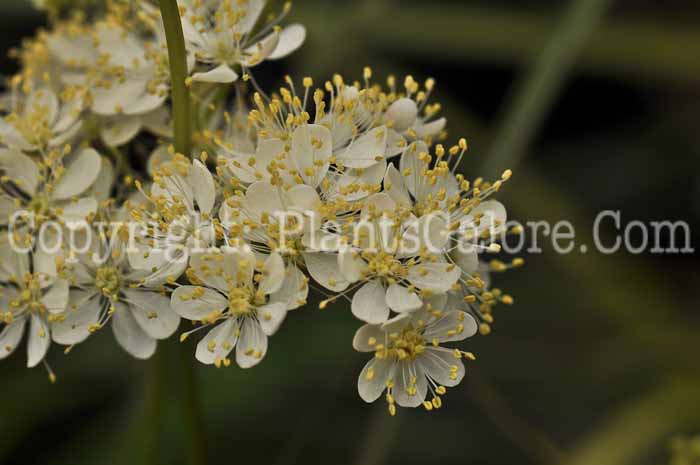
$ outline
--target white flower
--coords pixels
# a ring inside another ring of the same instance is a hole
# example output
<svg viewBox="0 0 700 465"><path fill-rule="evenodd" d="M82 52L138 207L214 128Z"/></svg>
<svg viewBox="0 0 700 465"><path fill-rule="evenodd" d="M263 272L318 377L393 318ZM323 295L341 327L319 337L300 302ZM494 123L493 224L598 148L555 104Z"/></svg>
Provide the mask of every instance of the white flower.
<svg viewBox="0 0 700 465"><path fill-rule="evenodd" d="M286 316L287 310L284 302L271 300L270 296L281 288L285 277L284 262L276 252L268 256L256 274L256 255L246 247L229 248L225 247L193 257L189 275L197 285L181 286L173 292L171 299L172 308L182 317L202 324L201 328L211 328L208 333L197 345L196 358L202 363L228 366L230 362L228 356L235 347L235 362L242 368L249 368L259 363L267 352L268 338L275 333ZM183 339L189 334L185 332Z"/></svg>
<svg viewBox="0 0 700 465"><path fill-rule="evenodd" d="M7 224L15 212L23 211L30 217L24 217L25 221L32 222L37 229L44 220L57 220L64 224L71 222L81 222L97 211L98 202L90 188L98 179L102 172L111 168L108 161L102 159L95 150L88 148L69 158L65 167L61 152L54 152L43 158L41 163L36 162L33 158L15 149L0 149L0 169L4 173L0 195L0 224Z"/></svg>
<svg viewBox="0 0 700 465"><path fill-rule="evenodd" d="M28 340L27 349L27 365L30 369L42 362L50 346L53 325L62 318L68 299L68 282L57 275L52 256L42 253L30 254L16 249L4 237L0 244L0 325L4 326L0 334L0 360L13 353L21 341L26 327Z"/></svg>
<svg viewBox="0 0 700 465"><path fill-rule="evenodd" d="M415 407L422 405L429 410L442 406L441 397L448 387L455 387L464 378L465 370L462 358L473 359L473 355L459 350L442 347L443 343L463 340L477 333L477 324L469 314L461 311L443 309L447 298L443 296L429 300L424 308L411 314L402 314L380 325L365 325L358 330L353 341L353 347L359 352L374 352L374 358L365 365L358 379L358 392L363 400L370 403L378 399L386 389L390 414L395 414L395 404L404 407Z"/></svg>
<svg viewBox="0 0 700 465"><path fill-rule="evenodd" d="M66 93L62 96L67 100L59 99L52 90L42 87L32 91L26 96L22 93L10 97L12 101L12 112L0 120L0 142L8 147L25 151L45 150L63 145L76 135L82 124L79 118L82 108L82 100L78 95Z"/></svg>
<svg viewBox="0 0 700 465"><path fill-rule="evenodd" d="M378 193L367 199L359 222L353 230L352 239L338 254L337 266L342 275L351 283L360 283L354 287L359 288L353 297L351 308L353 314L363 321L374 324L388 321L391 309L397 313L411 312L421 308L425 299L435 294L442 295L451 290L460 277L460 271L455 265L448 262L440 251L440 244L445 242L445 223L439 218L425 217L428 221L412 216L405 206L398 204L386 193Z"/></svg>
<svg viewBox="0 0 700 465"><path fill-rule="evenodd" d="M289 11L288 5L278 18L268 23L259 31L254 34L254 29L265 6L266 0L219 0L213 1L181 0L183 31L188 48L194 55L197 61L208 67L206 71L193 73L192 80L204 82L229 83L238 80L239 74L235 70L239 65L244 71L266 60L274 60L282 58L290 54L300 47L305 40L306 32L302 25L294 24L282 29L277 25Z"/></svg>
<svg viewBox="0 0 700 465"><path fill-rule="evenodd" d="M92 333L106 325L111 318L115 340L129 353L137 359L149 359L156 350L157 340L168 339L177 329L181 318L171 310L165 284L174 281L183 271L186 264L174 263L166 264L154 271L135 270L129 264L123 249L128 245L122 238L126 231L119 229L97 232L91 243L91 252L79 256L77 262L72 264L70 300L63 319L54 325L53 338L56 343L71 346L84 341Z"/></svg>
<svg viewBox="0 0 700 465"><path fill-rule="evenodd" d="M208 248L215 240L214 211L217 193L215 182L211 173L200 160L191 161L183 156L177 154L174 158L159 165L153 173L154 181L142 207L130 209L132 218L143 226L144 236L136 242L136 250L129 250L129 261L134 268L148 270L173 260L186 262L192 250Z"/></svg>

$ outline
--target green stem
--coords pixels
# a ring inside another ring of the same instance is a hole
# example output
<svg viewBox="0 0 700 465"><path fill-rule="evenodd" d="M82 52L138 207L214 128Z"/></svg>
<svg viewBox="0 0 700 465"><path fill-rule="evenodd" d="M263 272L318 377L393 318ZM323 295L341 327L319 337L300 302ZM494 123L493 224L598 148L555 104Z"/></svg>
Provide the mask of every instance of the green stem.
<svg viewBox="0 0 700 465"><path fill-rule="evenodd" d="M553 33L541 54L523 80L514 90L510 103L506 109L506 116L484 167L484 174L488 176L496 176L507 168L515 168L530 144L559 94L565 80L586 42L603 17L610 0L572 0L560 23Z"/></svg>
<svg viewBox="0 0 700 465"><path fill-rule="evenodd" d="M160 0L159 2L167 42L171 79L172 106L175 148L177 152L187 155L191 153L192 125L191 100L186 80L188 73L186 52L179 9L176 0ZM189 443L189 457L188 464L193 465L202 465L206 464L205 451L205 446L201 414L197 391L197 384L194 360L184 344L178 348L181 354L181 359L179 365L182 371L183 381L182 385L183 391L182 407Z"/></svg>
<svg viewBox="0 0 700 465"><path fill-rule="evenodd" d="M186 52L182 27L178 6L176 0L160 0L159 2L167 43L171 78L172 106L174 129L175 151L186 155L190 155L192 133L189 90L186 84L188 74Z"/></svg>
<svg viewBox="0 0 700 465"><path fill-rule="evenodd" d="M182 371L183 406L186 424L187 434L190 441L188 454L189 454L189 465L204 465L206 462L206 452L204 431L198 392L197 378L196 373L196 361L192 354L190 344L179 344L180 360L179 365Z"/></svg>
<svg viewBox="0 0 700 465"><path fill-rule="evenodd" d="M147 378L147 413L148 417L146 420L148 430L146 440L146 464L157 465L161 462L159 446L160 431L162 430L163 402L166 368L165 361L166 363L165 355L159 351L151 358L150 368Z"/></svg>

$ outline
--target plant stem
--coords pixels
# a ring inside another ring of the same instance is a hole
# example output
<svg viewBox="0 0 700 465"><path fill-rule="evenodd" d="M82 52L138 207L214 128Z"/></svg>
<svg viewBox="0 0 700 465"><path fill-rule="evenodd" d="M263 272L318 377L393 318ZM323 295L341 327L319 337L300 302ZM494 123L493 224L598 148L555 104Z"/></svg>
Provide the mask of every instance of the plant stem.
<svg viewBox="0 0 700 465"><path fill-rule="evenodd" d="M163 402L166 368L166 363L165 354L158 352L152 357L149 372L146 377L147 387L147 413L148 417L146 420L148 427L146 442L146 464L157 465L161 462L160 458L159 443L160 431L162 430Z"/></svg>
<svg viewBox="0 0 700 465"><path fill-rule="evenodd" d="M515 88L505 112L505 117L484 167L484 174L488 176L497 176L507 168L514 169L526 151L559 94L566 77L573 66L582 48L603 17L610 0L571 0L570 4L542 52L522 81Z"/></svg>
<svg viewBox="0 0 700 465"><path fill-rule="evenodd" d="M176 0L160 0L159 2L167 43L171 78L172 108L174 124L174 138L176 151L185 155L190 155L192 133L189 90L186 84L186 79L188 74L186 52L182 27L178 6Z"/></svg>
<svg viewBox="0 0 700 465"><path fill-rule="evenodd" d="M192 125L191 100L186 80L188 73L186 52L179 9L176 0L159 0L167 44L171 79L172 109L174 125L174 138L176 151L185 155L191 155ZM183 396L181 404L189 442L188 452L190 465L202 465L206 464L204 438L200 408L197 391L197 382L194 361L184 344L178 347L181 356L178 365L181 369Z"/></svg>
<svg viewBox="0 0 700 465"><path fill-rule="evenodd" d="M182 371L183 405L187 434L190 441L188 454L189 454L189 465L204 465L206 462L206 451L203 424L198 393L196 370L196 362L190 350L190 344L179 344L180 362L178 365Z"/></svg>

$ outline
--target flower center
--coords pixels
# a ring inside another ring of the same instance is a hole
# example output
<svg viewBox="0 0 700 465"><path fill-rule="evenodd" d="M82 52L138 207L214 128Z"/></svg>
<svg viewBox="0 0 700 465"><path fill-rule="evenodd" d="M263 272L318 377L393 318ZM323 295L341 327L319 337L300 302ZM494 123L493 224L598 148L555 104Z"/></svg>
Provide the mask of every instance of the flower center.
<svg viewBox="0 0 700 465"><path fill-rule="evenodd" d="M244 315L249 315L254 312L255 308L252 304L253 297L254 297L250 290L246 287L233 287L228 291L229 301L229 312L237 316Z"/></svg>
<svg viewBox="0 0 700 465"><path fill-rule="evenodd" d="M46 307L41 303L41 288L38 277L34 274L30 273L26 273L24 277L18 282L19 292L16 297L10 303L10 307L16 309L25 309L30 312L43 313L46 311Z"/></svg>
<svg viewBox="0 0 700 465"><path fill-rule="evenodd" d="M368 263L368 273L379 277L391 280L402 277L405 273L404 268L399 260L394 255L383 252L377 253L365 253L365 258Z"/></svg>
<svg viewBox="0 0 700 465"><path fill-rule="evenodd" d="M95 282L96 287L101 291L104 296L109 297L116 297L121 286L121 277L119 271L116 267L108 266L98 268L96 275Z"/></svg>
<svg viewBox="0 0 700 465"><path fill-rule="evenodd" d="M426 343L420 332L411 327L405 329L400 333L393 333L389 335L389 345L387 349L387 355L396 357L401 360L414 360L425 351Z"/></svg>

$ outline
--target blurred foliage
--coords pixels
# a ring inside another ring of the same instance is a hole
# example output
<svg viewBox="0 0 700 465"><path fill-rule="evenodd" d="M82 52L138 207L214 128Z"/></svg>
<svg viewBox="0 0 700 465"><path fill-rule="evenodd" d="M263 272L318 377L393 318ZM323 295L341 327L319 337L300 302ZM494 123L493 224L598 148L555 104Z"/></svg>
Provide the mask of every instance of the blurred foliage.
<svg viewBox="0 0 700 465"><path fill-rule="evenodd" d="M457 464L554 463L572 465L665 464L669 438L700 432L698 349L698 261L696 256L555 254L544 236L539 238L545 253L526 257L526 268L497 277L499 285L517 297L514 307L500 312L492 336L469 340L469 349L478 356L464 385L449 392L443 409L434 413L401 410L396 418L387 417L384 405L365 406L355 393L356 377L366 357L352 352L350 343L357 324L342 303L322 312L312 308L292 313L273 340L265 362L253 370L200 368L197 372L211 464L253 460L258 463ZM441 101L453 142L461 135L469 136L472 156L466 164L466 174L501 170L520 160L515 176L500 196L518 221L569 219L579 231L578 243L592 245L592 219L601 208L620 209L625 220L684 219L692 225L696 245L700 207L698 107L700 11L695 1L611 1L607 11L603 1L500 1L297 0L291 18L308 26L307 45L285 63L262 66L255 76L265 87L282 85L281 73L313 76L318 83L340 71L349 81L360 77L363 65L372 65L377 80L391 73L438 78L436 101ZM52 351L51 361L60 382L51 387L40 370L26 371L20 356L3 362L0 464L155 463L185 463L187 431L181 403L185 383L180 374L182 348L170 342L160 346L157 364L135 362L117 348L107 330L67 356ZM16 45L44 21L19 1L3 0L0 9L8 25L0 34L4 50ZM164 400L153 403L154 365L164 370ZM2 70L9 74L12 66L5 59Z"/></svg>

